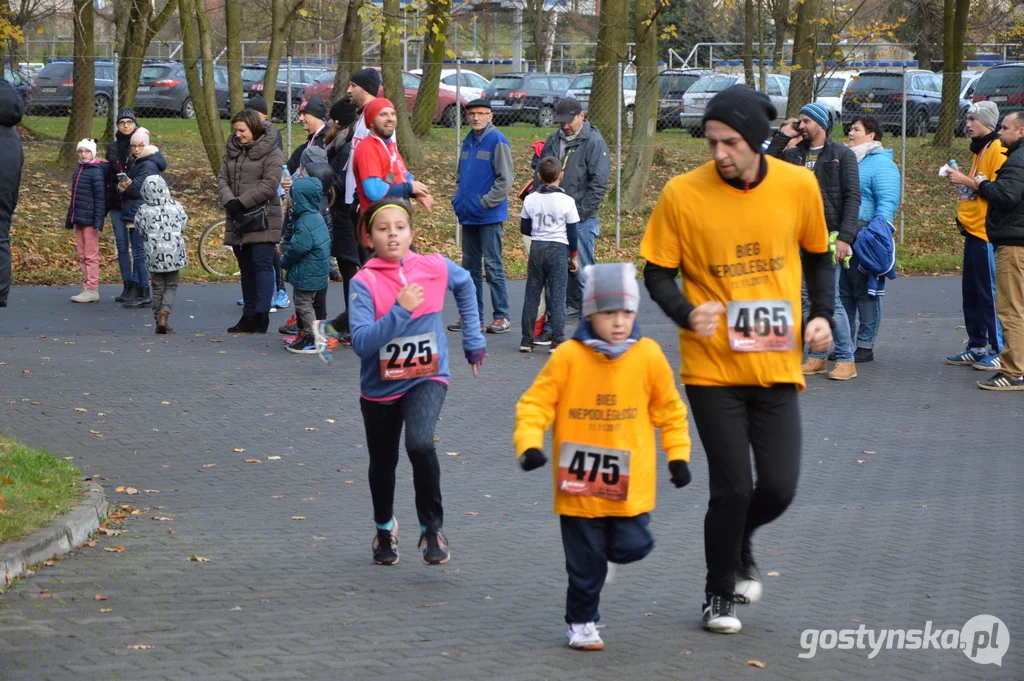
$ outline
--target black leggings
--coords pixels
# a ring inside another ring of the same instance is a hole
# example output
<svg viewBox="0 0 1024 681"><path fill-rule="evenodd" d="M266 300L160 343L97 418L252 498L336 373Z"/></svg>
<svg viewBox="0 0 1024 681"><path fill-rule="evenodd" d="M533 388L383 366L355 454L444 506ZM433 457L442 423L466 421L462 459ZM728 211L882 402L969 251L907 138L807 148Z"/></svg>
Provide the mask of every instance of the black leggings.
<svg viewBox="0 0 1024 681"><path fill-rule="evenodd" d="M392 519L396 478L395 472L399 459L399 446L403 425L405 429L406 450L412 466L416 508L420 526L432 530L440 530L443 525L443 512L440 485L440 469L434 444L435 427L446 395L447 386L440 381L428 380L415 386L398 399L387 402L374 402L361 397L360 402L366 433L370 460L368 476L376 524L385 524Z"/></svg>
<svg viewBox="0 0 1024 681"><path fill-rule="evenodd" d="M749 550L750 538L757 528L774 520L784 512L794 497L799 473L801 446L801 429L797 387L792 384L781 384L769 388L745 386L737 387L686 386L686 396L708 459L710 499L704 527L707 570L706 592L732 598L742 551ZM755 486L750 465L751 447L753 451L757 478Z"/></svg>
<svg viewBox="0 0 1024 681"><path fill-rule="evenodd" d="M275 247L273 257L273 261L276 279L276 285L275 292L281 290L285 290L285 284L283 276L283 272L280 264L281 262L281 254L279 249Z"/></svg>

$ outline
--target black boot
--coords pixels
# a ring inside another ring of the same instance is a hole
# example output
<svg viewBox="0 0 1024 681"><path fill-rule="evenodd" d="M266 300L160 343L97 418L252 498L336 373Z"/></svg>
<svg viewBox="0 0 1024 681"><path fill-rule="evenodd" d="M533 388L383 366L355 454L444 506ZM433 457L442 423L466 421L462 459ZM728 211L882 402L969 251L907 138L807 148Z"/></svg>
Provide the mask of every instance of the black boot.
<svg viewBox="0 0 1024 681"><path fill-rule="evenodd" d="M259 313L253 318L251 332L256 333L266 333L270 324L270 315L268 311L263 313Z"/></svg>
<svg viewBox="0 0 1024 681"><path fill-rule="evenodd" d="M143 287L139 286L137 289L137 296L135 300L135 304L130 307L136 308L147 308L152 305L151 290L149 287Z"/></svg>
<svg viewBox="0 0 1024 681"><path fill-rule="evenodd" d="M121 293L115 298L115 302L123 303L127 299L133 296L135 286L134 282L129 282L127 281L123 283L123 288Z"/></svg>
<svg viewBox="0 0 1024 681"><path fill-rule="evenodd" d="M233 326L227 329L227 333L248 333L252 332L253 323L257 316L253 315L247 315L243 314L239 321Z"/></svg>

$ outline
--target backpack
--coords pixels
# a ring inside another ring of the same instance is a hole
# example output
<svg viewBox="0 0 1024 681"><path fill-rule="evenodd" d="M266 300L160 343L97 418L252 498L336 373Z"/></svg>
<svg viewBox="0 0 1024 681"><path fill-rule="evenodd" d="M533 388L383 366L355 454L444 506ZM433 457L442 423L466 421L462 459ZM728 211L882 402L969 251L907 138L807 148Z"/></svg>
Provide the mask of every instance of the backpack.
<svg viewBox="0 0 1024 681"><path fill-rule="evenodd" d="M881 217L876 217L859 231L853 245L853 250L859 259L858 269L868 275L868 296L879 297L884 295L885 279L896 279L896 265L895 228L893 224Z"/></svg>

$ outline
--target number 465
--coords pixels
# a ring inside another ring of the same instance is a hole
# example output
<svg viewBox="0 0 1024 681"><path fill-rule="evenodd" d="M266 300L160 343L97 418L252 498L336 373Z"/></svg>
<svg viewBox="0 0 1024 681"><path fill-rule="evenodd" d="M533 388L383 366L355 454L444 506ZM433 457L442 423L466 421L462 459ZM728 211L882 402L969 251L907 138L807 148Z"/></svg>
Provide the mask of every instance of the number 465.
<svg viewBox="0 0 1024 681"><path fill-rule="evenodd" d="M753 335L764 337L771 335L782 337L787 336L789 331L785 308L779 307L760 307L754 308L753 319L751 319L750 309L744 307L739 310L734 327L735 331L746 337Z"/></svg>

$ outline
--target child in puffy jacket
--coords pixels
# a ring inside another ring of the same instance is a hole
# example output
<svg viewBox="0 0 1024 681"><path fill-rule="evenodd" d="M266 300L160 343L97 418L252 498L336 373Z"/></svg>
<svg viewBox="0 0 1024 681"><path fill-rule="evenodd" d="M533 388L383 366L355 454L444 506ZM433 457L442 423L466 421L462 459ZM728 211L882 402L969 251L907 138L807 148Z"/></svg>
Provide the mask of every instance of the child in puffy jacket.
<svg viewBox="0 0 1024 681"><path fill-rule="evenodd" d="M188 217L181 204L172 198L165 180L158 173L146 177L139 192L144 203L136 210L135 225L144 241L147 265L150 274L152 306L156 322L156 334L174 333L168 324L178 284L179 271L187 266L188 262L183 234L187 225Z"/></svg>
<svg viewBox="0 0 1024 681"><path fill-rule="evenodd" d="M65 223L66 228L75 230L77 252L82 273L83 287L80 293L70 298L74 303L93 303L99 301L98 287L99 283L99 233L106 218L106 161L96 159L96 141L88 138L78 142L77 151L79 162L71 181L71 199Z"/></svg>
<svg viewBox="0 0 1024 681"><path fill-rule="evenodd" d="M290 213L293 230L288 248L281 260L281 268L287 271L286 279L293 287L293 297L299 332L295 340L286 347L288 351L301 354L312 354L316 352L313 331L316 320L314 301L318 294L328 288L330 269L330 233L320 209L323 187L319 179L312 177L304 177L295 181L290 190L293 206Z"/></svg>

